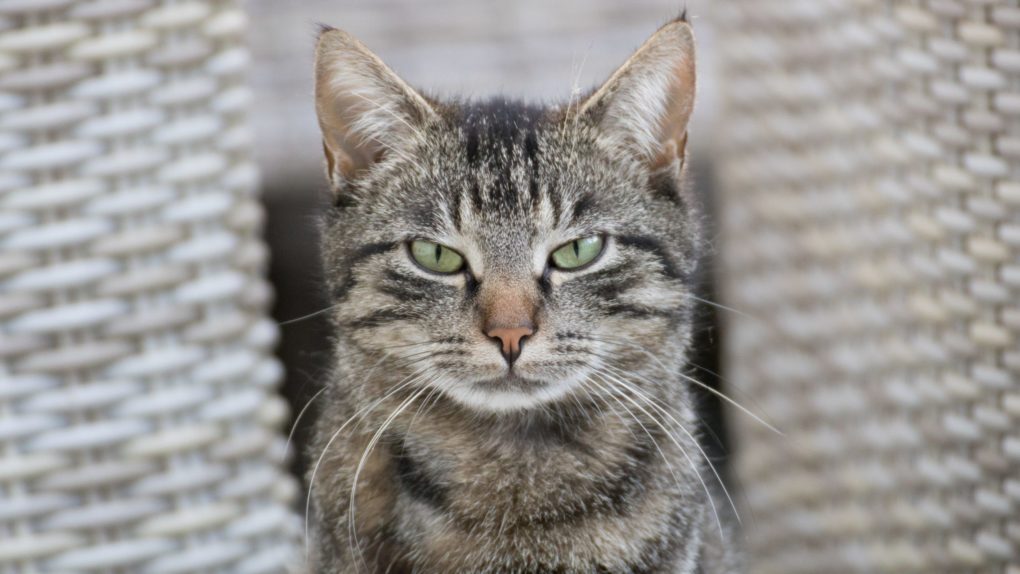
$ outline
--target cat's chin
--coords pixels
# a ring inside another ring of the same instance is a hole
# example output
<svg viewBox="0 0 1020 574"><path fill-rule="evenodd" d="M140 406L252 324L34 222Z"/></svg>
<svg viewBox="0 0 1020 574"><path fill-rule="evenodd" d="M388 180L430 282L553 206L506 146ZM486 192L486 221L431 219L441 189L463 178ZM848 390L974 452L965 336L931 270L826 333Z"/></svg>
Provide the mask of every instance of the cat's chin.
<svg viewBox="0 0 1020 574"><path fill-rule="evenodd" d="M550 382L522 377L512 372L500 377L467 383L461 383L444 389L454 400L470 408L483 411L503 413L528 410L561 399L573 389L574 385L567 381Z"/></svg>

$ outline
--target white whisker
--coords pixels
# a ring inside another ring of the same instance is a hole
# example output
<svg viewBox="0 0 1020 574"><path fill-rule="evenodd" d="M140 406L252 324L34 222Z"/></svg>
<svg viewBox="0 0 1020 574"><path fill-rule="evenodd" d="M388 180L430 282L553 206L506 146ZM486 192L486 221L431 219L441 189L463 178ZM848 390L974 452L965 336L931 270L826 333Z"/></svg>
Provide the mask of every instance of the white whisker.
<svg viewBox="0 0 1020 574"><path fill-rule="evenodd" d="M698 441L689 430L668 411L655 403L651 397L633 384L614 376L606 374L619 384L627 389L646 402L649 406L670 419L694 444L707 464L719 484L731 507L738 523L742 523L739 513L733 500L721 476L715 466L705 452Z"/></svg>
<svg viewBox="0 0 1020 574"><path fill-rule="evenodd" d="M638 424L641 429L653 444L666 465L678 486L682 486L683 482L677 475L668 457L663 452L655 439L650 433L647 428L633 412L624 405L615 394L608 390L597 382L588 377L583 382L593 384L609 398L613 399L621 408L623 408L633 421ZM623 420L618 411L607 401L606 406L612 410L614 415ZM635 436L635 432L631 432L631 436Z"/></svg>
<svg viewBox="0 0 1020 574"><path fill-rule="evenodd" d="M328 387L324 386L313 395L299 412L291 426L281 459L285 460L290 451L290 446L292 443L294 435L301 420L312 404L316 399L326 391ZM375 363L364 378L369 378L375 371L381 362L389 358L388 349L399 347L418 346L432 343L429 342L395 346L384 349L384 357ZM431 353L431 351L424 351L419 353L413 353L403 359L409 359L427 353ZM399 365L405 368L410 366L420 361L414 360Z"/></svg>
<svg viewBox="0 0 1020 574"><path fill-rule="evenodd" d="M715 516L721 539L725 539L721 518L715 504L712 494L700 472L699 467L672 433L667 430L656 418L649 413L638 403L625 394L621 393L615 396L624 398L652 420L658 424L674 444L678 448L694 470L699 481L703 488L709 504ZM603 381L608 384L610 381Z"/></svg>
<svg viewBox="0 0 1020 574"><path fill-rule="evenodd" d="M593 340L605 343L629 347L639 351L646 355L658 364L666 374L676 374L691 383L715 395L733 406L751 418L771 431L781 436L785 436L783 432L737 401L721 391L681 372L674 372L668 367L655 355L646 349L639 345L622 340L606 339L590 337ZM635 375L646 381L649 381L639 374Z"/></svg>
<svg viewBox="0 0 1020 574"><path fill-rule="evenodd" d="M356 508L356 491L359 478L368 457L388 427L403 410L424 393L431 388L424 384L416 391L402 402L385 420L372 436L356 468L352 482L348 514L349 541L352 555L357 557L364 564L364 558L361 554L361 548L357 533L357 527L355 518Z"/></svg>
<svg viewBox="0 0 1020 574"><path fill-rule="evenodd" d="M684 296L701 303L745 317L757 321L761 321L761 319L743 311L696 296L690 293L685 293Z"/></svg>
<svg viewBox="0 0 1020 574"><path fill-rule="evenodd" d="M340 305L340 303L338 303L302 316L297 317L277 323L278 326L285 326L306 320L320 315L326 313Z"/></svg>
<svg viewBox="0 0 1020 574"><path fill-rule="evenodd" d="M310 398L295 418L287 438L281 459L286 460L295 433L300 421L313 402L326 391L328 387L324 386Z"/></svg>
<svg viewBox="0 0 1020 574"><path fill-rule="evenodd" d="M422 371L415 371L383 396L372 403L358 410L333 433L320 454L309 480L305 512L305 553L307 558L309 551L309 539L308 535L311 498L318 470L325 456L333 442L338 438L340 434L351 422L370 411L394 394L414 383Z"/></svg>

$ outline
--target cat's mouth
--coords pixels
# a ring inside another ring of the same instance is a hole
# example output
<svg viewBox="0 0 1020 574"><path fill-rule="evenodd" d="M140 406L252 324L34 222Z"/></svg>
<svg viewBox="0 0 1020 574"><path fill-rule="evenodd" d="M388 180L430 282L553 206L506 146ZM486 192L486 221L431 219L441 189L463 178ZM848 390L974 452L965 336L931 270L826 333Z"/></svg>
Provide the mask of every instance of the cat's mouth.
<svg viewBox="0 0 1020 574"><path fill-rule="evenodd" d="M485 411L504 412L530 409L546 403L558 400L568 393L574 386L571 381L556 377L545 377L535 378L523 376L515 371L505 371L498 376L489 378L480 378L447 386L444 389L457 401L469 407Z"/></svg>
<svg viewBox="0 0 1020 574"><path fill-rule="evenodd" d="M547 382L523 377L515 373L511 372L503 376L491 379L483 380L473 384L481 390L490 391L534 391L548 386Z"/></svg>
<svg viewBox="0 0 1020 574"><path fill-rule="evenodd" d="M474 375L452 380L438 382L441 388L457 402L474 409L493 412L506 412L532 409L541 405L559 400L567 395L583 381L583 372L574 373L553 371L536 368L537 363L532 363L530 369L522 372L515 364L514 369L508 369L505 365L500 369L487 369L479 368Z"/></svg>

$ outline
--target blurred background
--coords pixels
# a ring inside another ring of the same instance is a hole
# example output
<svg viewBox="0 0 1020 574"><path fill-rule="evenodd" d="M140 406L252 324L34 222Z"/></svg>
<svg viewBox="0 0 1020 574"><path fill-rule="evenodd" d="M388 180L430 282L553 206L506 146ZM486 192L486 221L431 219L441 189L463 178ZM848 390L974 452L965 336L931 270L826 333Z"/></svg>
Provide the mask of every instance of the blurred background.
<svg viewBox="0 0 1020 574"><path fill-rule="evenodd" d="M311 93L312 52L318 23L348 29L415 86L440 95L506 95L549 102L598 84L681 5L664 1L264 0L0 0L0 573L283 573L301 552L303 441L309 419L294 420L318 389L329 352L315 230L327 194ZM1020 573L1020 0L691 0L685 4L698 37L699 91L691 134L692 176L712 218L712 255L703 268L696 346L699 378L733 400L725 405L706 392L700 398L706 447L736 493L749 571L765 573Z"/></svg>

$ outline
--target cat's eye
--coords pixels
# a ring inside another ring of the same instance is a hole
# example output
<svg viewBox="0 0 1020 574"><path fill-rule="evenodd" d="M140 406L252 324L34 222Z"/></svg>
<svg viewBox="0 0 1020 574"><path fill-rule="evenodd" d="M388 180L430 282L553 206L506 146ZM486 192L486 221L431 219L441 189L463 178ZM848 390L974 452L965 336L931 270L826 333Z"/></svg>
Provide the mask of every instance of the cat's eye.
<svg viewBox="0 0 1020 574"><path fill-rule="evenodd" d="M450 248L440 244L424 240L413 240L410 245L410 251L414 261L429 271L442 274L452 274L461 271L464 267L464 259L462 255Z"/></svg>
<svg viewBox="0 0 1020 574"><path fill-rule="evenodd" d="M592 262L602 253L605 241L600 234L576 239L561 246L552 252L551 257L552 264L557 268L563 270L574 270L585 266Z"/></svg>

